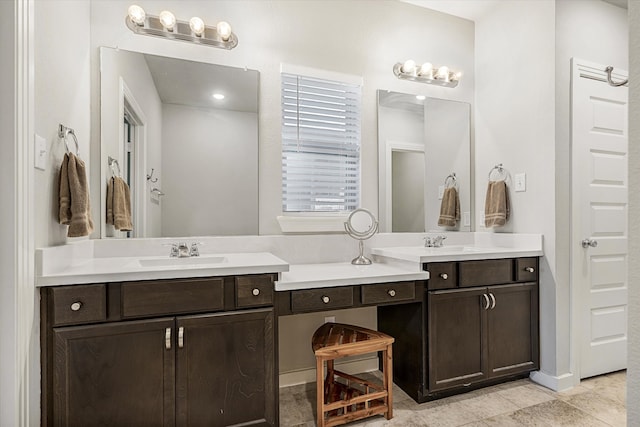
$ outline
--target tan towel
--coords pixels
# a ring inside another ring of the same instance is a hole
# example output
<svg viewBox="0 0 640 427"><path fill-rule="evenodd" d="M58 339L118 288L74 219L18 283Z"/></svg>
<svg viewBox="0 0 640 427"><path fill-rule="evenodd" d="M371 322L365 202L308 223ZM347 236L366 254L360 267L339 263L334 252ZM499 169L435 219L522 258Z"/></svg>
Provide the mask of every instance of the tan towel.
<svg viewBox="0 0 640 427"><path fill-rule="evenodd" d="M444 191L441 203L440 214L438 221L438 226L455 226L460 217L460 204L458 192L455 187L447 187Z"/></svg>
<svg viewBox="0 0 640 427"><path fill-rule="evenodd" d="M107 224L113 224L116 230L127 231L131 231L133 227L132 223L130 193L127 183L120 177L114 177L109 180L107 187Z"/></svg>
<svg viewBox="0 0 640 427"><path fill-rule="evenodd" d="M87 236L93 231L94 227L91 214L89 188L87 183L85 163L72 153L66 153L61 166L59 184L59 223L69 225L67 237L76 237Z"/></svg>
<svg viewBox="0 0 640 427"><path fill-rule="evenodd" d="M485 228L496 227L505 225L510 216L510 206L508 188L505 181L489 181L485 201Z"/></svg>

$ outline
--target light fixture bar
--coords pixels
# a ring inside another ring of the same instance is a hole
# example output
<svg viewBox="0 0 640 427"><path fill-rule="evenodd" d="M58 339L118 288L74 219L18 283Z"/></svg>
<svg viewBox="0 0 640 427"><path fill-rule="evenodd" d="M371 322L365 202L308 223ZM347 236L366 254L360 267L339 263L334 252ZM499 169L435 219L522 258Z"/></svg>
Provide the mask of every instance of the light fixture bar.
<svg viewBox="0 0 640 427"><path fill-rule="evenodd" d="M129 29L136 34L147 35L166 38L201 44L229 50L235 48L238 43L238 37L231 31L227 38L220 34L215 26L204 26L204 30L201 35L197 35L192 29L192 25L188 22L179 20L175 20L175 25L171 31L164 27L158 16L148 15L144 16L144 22L140 25L136 24L128 14L125 19L126 24Z"/></svg>
<svg viewBox="0 0 640 427"><path fill-rule="evenodd" d="M435 85L444 87L455 88L459 83L459 78L460 74L455 72L449 71L447 67L440 67L440 69L434 69L425 75L420 75L420 68L415 66L415 63L409 64L414 66L411 69L405 70L405 65L408 61L404 63L396 63L393 68L393 73L400 79Z"/></svg>

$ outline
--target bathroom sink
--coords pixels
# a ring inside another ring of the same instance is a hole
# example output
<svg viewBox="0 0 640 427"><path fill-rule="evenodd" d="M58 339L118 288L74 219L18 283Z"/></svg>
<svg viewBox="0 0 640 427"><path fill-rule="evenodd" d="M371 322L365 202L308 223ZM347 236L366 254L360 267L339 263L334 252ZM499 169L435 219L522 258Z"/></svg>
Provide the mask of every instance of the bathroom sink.
<svg viewBox="0 0 640 427"><path fill-rule="evenodd" d="M442 252L480 252L485 249L477 247L471 246L447 246L445 245L440 247L427 247L421 248L428 252L435 252L433 253Z"/></svg>
<svg viewBox="0 0 640 427"><path fill-rule="evenodd" d="M151 267L174 266L205 265L203 264L217 264L226 262L226 258L222 256L197 256L199 257L167 258L140 259L138 262L142 267Z"/></svg>

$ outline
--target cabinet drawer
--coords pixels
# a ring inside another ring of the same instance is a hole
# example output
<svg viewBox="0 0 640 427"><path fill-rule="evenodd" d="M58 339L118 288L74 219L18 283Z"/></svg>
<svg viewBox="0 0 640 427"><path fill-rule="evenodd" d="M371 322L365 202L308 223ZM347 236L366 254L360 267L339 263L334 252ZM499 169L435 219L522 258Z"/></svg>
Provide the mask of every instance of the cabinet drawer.
<svg viewBox="0 0 640 427"><path fill-rule="evenodd" d="M457 286L456 262L444 262L442 263L433 263L427 264L427 270L430 276L428 282L428 289L430 290L454 288Z"/></svg>
<svg viewBox="0 0 640 427"><path fill-rule="evenodd" d="M415 298L415 282L397 282L393 283L387 283L367 285L363 285L361 288L361 298L363 304L376 304L391 303L416 299Z"/></svg>
<svg viewBox="0 0 640 427"><path fill-rule="evenodd" d="M513 281L512 266L512 259L499 259L495 260L464 261L459 263L459 287L465 287L481 286L508 283Z"/></svg>
<svg viewBox="0 0 640 427"><path fill-rule="evenodd" d="M317 311L339 308L351 307L353 304L353 289L349 286L344 287L316 289L292 291L291 296L291 306L292 312Z"/></svg>
<svg viewBox="0 0 640 427"><path fill-rule="evenodd" d="M191 313L222 310L224 306L224 284L222 278L199 279L133 282L123 283L121 288L122 308L122 314L123 318L141 317L153 315L161 315L183 313Z"/></svg>
<svg viewBox="0 0 640 427"><path fill-rule="evenodd" d="M262 275L256 276L236 277L235 282L236 307L240 308L271 305L273 304L273 283L270 275Z"/></svg>
<svg viewBox="0 0 640 427"><path fill-rule="evenodd" d="M516 281L520 282L529 281L538 281L538 275L537 258L532 257L530 258L519 258L515 260L516 276Z"/></svg>
<svg viewBox="0 0 640 427"><path fill-rule="evenodd" d="M106 320L106 286L103 284L94 284L90 285L80 285L56 287L51 289L51 293L53 302L53 323L56 327L60 325L79 324L97 322Z"/></svg>

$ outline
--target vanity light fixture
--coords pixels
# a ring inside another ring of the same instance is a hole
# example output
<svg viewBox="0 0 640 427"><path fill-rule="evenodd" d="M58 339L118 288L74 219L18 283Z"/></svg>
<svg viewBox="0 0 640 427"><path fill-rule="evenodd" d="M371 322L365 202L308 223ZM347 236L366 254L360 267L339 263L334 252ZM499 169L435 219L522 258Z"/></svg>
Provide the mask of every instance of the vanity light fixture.
<svg viewBox="0 0 640 427"><path fill-rule="evenodd" d="M458 85L461 74L460 72L453 72L446 66L441 66L436 69L431 63L427 62L419 66L412 60L408 60L402 63L396 63L393 68L394 74L400 79L407 80L453 88Z"/></svg>
<svg viewBox="0 0 640 427"><path fill-rule="evenodd" d="M192 17L188 22L177 20L175 16L172 12L165 10L160 13L159 16L147 15L142 7L136 5L131 5L128 9L127 16L125 20L127 27L136 34L147 35L191 42L230 50L237 46L238 42L237 36L233 33L230 25L224 21L219 22L214 26L207 26L201 18L197 17Z"/></svg>

